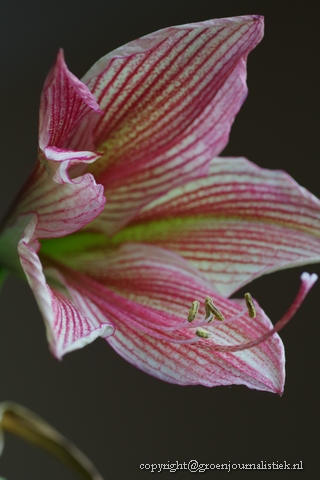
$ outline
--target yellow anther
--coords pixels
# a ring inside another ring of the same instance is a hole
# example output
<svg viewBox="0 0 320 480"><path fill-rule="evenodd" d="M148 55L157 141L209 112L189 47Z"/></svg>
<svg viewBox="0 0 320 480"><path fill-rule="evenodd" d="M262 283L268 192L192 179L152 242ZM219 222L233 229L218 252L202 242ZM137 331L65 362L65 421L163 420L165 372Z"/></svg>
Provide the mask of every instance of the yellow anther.
<svg viewBox="0 0 320 480"><path fill-rule="evenodd" d="M212 315L217 319L221 321L222 321L225 319L223 315L219 310L213 303L212 299L209 297L207 297L205 301L205 305L206 319L210 317ZM211 318L209 321L210 321L213 319Z"/></svg>
<svg viewBox="0 0 320 480"><path fill-rule="evenodd" d="M196 331L196 335L202 338L203 338L207 339L211 337L211 334L206 330L202 328L197 328Z"/></svg>
<svg viewBox="0 0 320 480"><path fill-rule="evenodd" d="M198 312L200 304L199 301L196 300L192 302L188 315L188 319L187 317L188 322L192 322L195 318Z"/></svg>
<svg viewBox="0 0 320 480"><path fill-rule="evenodd" d="M244 297L246 305L248 310L249 316L251 318L255 318L256 316L256 311L251 294L249 293L245 293Z"/></svg>

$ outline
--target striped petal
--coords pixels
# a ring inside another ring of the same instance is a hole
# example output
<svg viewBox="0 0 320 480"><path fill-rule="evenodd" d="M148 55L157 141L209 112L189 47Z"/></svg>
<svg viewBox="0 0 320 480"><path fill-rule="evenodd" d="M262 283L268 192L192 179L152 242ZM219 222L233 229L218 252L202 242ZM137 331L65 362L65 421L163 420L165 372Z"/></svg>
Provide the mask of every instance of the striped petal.
<svg viewBox="0 0 320 480"><path fill-rule="evenodd" d="M80 122L86 122L87 128L81 133L84 147L88 149L92 147L90 122L95 116L99 116L101 112L93 96L85 85L69 72L65 64L62 51L58 55L56 63L46 79L41 98L40 112L39 145L40 150L39 159L30 178L15 203L10 220L13 221L22 214L36 213L38 217L37 227L34 233L36 238L48 238L62 236L74 232L93 220L104 209L105 199L102 186L97 184L93 176L88 173L81 175L88 164L96 161L99 155L93 151L87 150L80 151L68 149L64 146L80 132Z"/></svg>
<svg viewBox="0 0 320 480"><path fill-rule="evenodd" d="M102 252L85 257L74 258L69 261L88 276L80 275L71 280L77 282L74 286L90 298L112 322L116 328L115 334L107 339L109 343L118 353L135 366L156 377L172 383L183 384L202 384L208 386L243 384L251 388L281 393L284 381L284 352L282 342L276 333L260 344L244 351L218 351L216 345L220 347L246 343L264 334L272 328L271 322L261 309L257 306L258 315L256 319L249 318L248 312L243 309L243 302L224 298L215 292L209 282L194 272L187 261L175 254L154 246L134 244L122 245L116 252ZM214 320L204 328L212 335L209 340L198 339L195 333L196 325L200 324L198 320L191 324L186 321L190 305L196 298L201 302L200 317L204 315L203 302L209 295L225 316L226 321L222 322Z"/></svg>
<svg viewBox="0 0 320 480"><path fill-rule="evenodd" d="M87 149L92 149L92 133L90 129L90 120L102 113L94 97L87 87L69 71L65 63L64 58L63 51L60 49L55 64L46 78L41 97L40 108L39 131L39 147L45 154L45 149L49 146L53 146L63 148L69 143L75 134L77 129L83 120L88 124L83 142Z"/></svg>
<svg viewBox="0 0 320 480"><path fill-rule="evenodd" d="M130 43L116 50L97 62L83 79L105 113L95 120L93 136L97 150L105 152L103 157L90 167L98 182L105 186L108 203L104 211L92 226L111 234L129 221L141 207L172 188L207 173L211 158L220 153L227 143L230 127L246 95L246 57L263 37L263 18L256 16L245 16L235 18L214 20L164 29ZM82 148L82 140L72 146Z"/></svg>
<svg viewBox="0 0 320 480"><path fill-rule="evenodd" d="M47 171L43 164L39 162L36 165L32 174L23 190L21 191L10 216L10 222L12 222L21 215L32 213L36 213L38 218L36 229L34 233L35 238L54 238L64 236L80 229L85 225L89 223L103 210L105 203L105 199L103 187L97 184L91 174L86 174L71 180L65 177L65 183L58 183L48 175Z"/></svg>
<svg viewBox="0 0 320 480"><path fill-rule="evenodd" d="M82 303L86 308L81 309L77 308L77 297L72 290L68 288L62 276L57 271L48 269L46 278L45 274L38 256L34 248L30 244L31 239L34 238L34 231L36 228L36 217L35 215L26 228L23 236L18 245L18 251L22 267L25 273L30 286L33 292L45 322L47 337L51 351L60 360L64 354L83 347L95 339L100 336L105 337L113 333L114 329L110 322L98 312L95 306L88 300L82 298ZM49 277L50 285L47 282Z"/></svg>
<svg viewBox="0 0 320 480"><path fill-rule="evenodd" d="M210 281L221 294L228 296L245 284L266 273L295 266L308 264L320 261L320 201L293 180L290 176L283 172L263 169L242 158L216 158L211 163L209 175L205 178L195 180L179 188L174 189L142 210L132 223L113 237L112 241L114 245L127 241L133 241L149 243L164 247L183 256Z"/></svg>

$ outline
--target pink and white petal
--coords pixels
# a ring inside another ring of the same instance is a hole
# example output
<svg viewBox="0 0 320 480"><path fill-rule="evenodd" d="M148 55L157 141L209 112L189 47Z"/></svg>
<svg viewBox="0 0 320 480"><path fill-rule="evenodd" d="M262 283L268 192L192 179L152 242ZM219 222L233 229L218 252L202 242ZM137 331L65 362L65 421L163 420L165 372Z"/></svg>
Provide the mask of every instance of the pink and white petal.
<svg viewBox="0 0 320 480"><path fill-rule="evenodd" d="M49 177L46 169L42 163L38 162L35 167L33 172L24 188L22 190L13 207L10 217L11 221L23 214L37 213L38 221L34 233L34 238L53 238L60 237L75 232L93 220L103 210L105 202L103 187L97 184L93 176L89 174L70 179L68 172L63 169L59 171L59 181L65 183L57 183L53 178Z"/></svg>
<svg viewBox="0 0 320 480"><path fill-rule="evenodd" d="M82 180L81 175L86 169L87 164L95 162L100 156L98 153L89 151L74 151L53 147L46 147L46 157L39 155L39 160L44 166L48 175L57 183L63 184L66 183L78 183ZM92 174L87 174L88 176Z"/></svg>
<svg viewBox="0 0 320 480"><path fill-rule="evenodd" d="M281 393L283 389L284 379L284 350L279 336L275 334L265 342L245 351L229 352L216 351L215 345L230 345L246 343L259 337L272 328L272 323L257 305L258 315L257 319L250 319L241 302L224 298L215 292L208 281L194 274L187 261L171 253L157 247L134 244L125 244L111 254L107 254L104 260L101 254L94 260L94 253L83 262L79 256L78 267L85 275L67 281L79 291L83 290L86 294L112 322L116 329L114 335L106 340L122 356L131 363L152 375L166 381L179 384L202 384L208 386L243 384L253 388ZM185 325L191 303L197 298L201 303L199 316L204 315L204 299L208 296L212 297L213 301L226 317L226 322L214 321L205 327L212 335L210 340L197 340L195 330L197 323ZM228 319L242 312L242 316L228 323ZM96 280L90 280L90 276L95 276ZM78 263L74 257L73 262Z"/></svg>
<svg viewBox="0 0 320 480"><path fill-rule="evenodd" d="M106 246L100 246L96 244L91 248L89 244L84 246L85 250L67 249L65 253L60 251L57 260L77 271L89 276L102 284L106 285L115 291L119 291L122 294L126 290L126 296L133 294L138 284L139 280L142 281L142 277L137 277L135 282L132 281L137 271L142 275L143 272L147 274L145 281L148 281L148 269L152 275L157 265L166 272L171 271L172 276L178 278L181 271L190 278L194 279L206 289L213 289L212 285L201 272L197 271L189 262L179 255L171 251L148 244L132 243L124 243L120 247ZM176 288L172 290L170 295L174 295L175 290L178 294L181 286L177 283ZM177 314L180 314L181 308L186 308L185 302L178 307ZM147 304L148 300L148 294L143 296L143 304ZM154 305L155 298L151 295L149 306ZM52 253L45 248L44 252L52 256ZM163 298L169 298L166 291ZM144 268L139 270L140 264ZM160 303L159 308L163 307Z"/></svg>
<svg viewBox="0 0 320 480"><path fill-rule="evenodd" d="M39 142L39 157L33 172L16 200L11 212L11 222L21 215L36 213L38 217L37 228L34 232L35 238L48 238L66 235L80 229L95 218L104 209L105 199L102 186L97 184L93 176L89 173L83 174L89 164L97 160L100 155L90 150L92 146L90 120L102 113L94 97L85 85L67 70L61 50L58 55L56 63L46 79L41 98L40 113ZM81 132L84 150L76 151L65 147L77 133L77 129L84 120L88 128Z"/></svg>
<svg viewBox="0 0 320 480"><path fill-rule="evenodd" d="M42 93L40 105L39 134L39 148L45 153L46 147L51 146L64 148L84 118L99 116L101 111L94 97L87 87L69 71L65 63L64 58L63 51L59 50L55 64L46 78ZM91 128L88 123L85 140L86 150L92 150Z"/></svg>
<svg viewBox="0 0 320 480"><path fill-rule="evenodd" d="M227 142L231 125L246 95L246 59L248 54L263 37L263 20L259 16L227 19L215 20L165 29L130 43L111 53L97 62L83 79L96 98L104 113L96 122L94 137L96 149L104 151L104 156L90 167L98 182L103 184L107 193L108 204L101 218L94 223L94 228L103 229L110 234L122 227L136 213L139 208L170 189L187 181L206 174L211 158L221 152Z"/></svg>
<svg viewBox="0 0 320 480"><path fill-rule="evenodd" d="M195 180L179 188L174 189L143 209L135 219L112 239L114 245L127 241L134 241L154 244L178 253L188 260L194 268L200 271L222 295L228 296L242 286L261 275L286 268L320 262L320 201L297 183L285 172L263 169L242 158L216 158L211 163L209 175L205 178Z"/></svg>
<svg viewBox="0 0 320 480"><path fill-rule="evenodd" d="M40 260L36 252L29 244L30 240L33 238L36 227L36 215L26 228L23 236L18 245L18 251L22 267L32 290L44 319L47 337L49 343L50 349L55 357L61 359L63 355L76 349L81 348L100 336L105 337L113 333L114 328L106 318L102 319L101 314L95 315L94 309L91 316L87 315L88 310L90 310L91 302L83 298L83 303L86 307L85 316L81 310L76 307L72 294L73 292L69 290L63 280L62 276L53 270L48 271L52 286L48 285Z"/></svg>
<svg viewBox="0 0 320 480"><path fill-rule="evenodd" d="M145 372L161 380L182 385L196 385L200 384L209 387L227 385L244 385L250 388L282 394L284 383L284 354L283 345L280 338L273 339L272 343L268 345L268 352L261 352L260 347L242 352L233 353L212 352L208 349L202 349L199 344L179 345L161 340L146 334L131 327L120 324L113 336L107 339L112 348L127 361Z"/></svg>

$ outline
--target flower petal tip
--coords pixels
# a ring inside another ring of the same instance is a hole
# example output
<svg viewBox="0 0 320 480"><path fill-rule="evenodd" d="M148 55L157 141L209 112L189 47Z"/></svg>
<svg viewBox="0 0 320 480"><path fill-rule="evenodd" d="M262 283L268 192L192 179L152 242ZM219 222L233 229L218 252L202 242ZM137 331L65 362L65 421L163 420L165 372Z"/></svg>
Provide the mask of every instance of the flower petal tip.
<svg viewBox="0 0 320 480"><path fill-rule="evenodd" d="M256 15L252 15L252 18L256 21L261 22L259 23L264 23L264 16L259 14L254 14Z"/></svg>
<svg viewBox="0 0 320 480"><path fill-rule="evenodd" d="M110 337L114 334L115 330L114 326L108 323L106 323L97 328L92 331L86 336L77 339L73 342L67 346L61 347L61 345L55 345L51 344L50 349L52 354L57 360L62 361L65 354L73 352L73 351L81 349L91 343L95 340L100 337L106 339Z"/></svg>
<svg viewBox="0 0 320 480"><path fill-rule="evenodd" d="M88 118L96 114L100 115L102 112L94 96L87 87L74 75L69 70L65 62L63 50L59 49L56 60L45 81L41 97L40 106L39 131L39 147L42 152L46 147L51 146L62 148L68 142L76 129L84 118Z"/></svg>
<svg viewBox="0 0 320 480"><path fill-rule="evenodd" d="M73 74L69 70L66 63L65 58L64 51L62 47L58 51L55 63L52 69L52 77L49 72L48 79L52 80L56 79L58 75L62 73L65 78L69 78L72 82L73 86L78 92L80 96L84 98L88 106L94 111L100 114L104 113L96 101L95 97L87 89L83 83Z"/></svg>

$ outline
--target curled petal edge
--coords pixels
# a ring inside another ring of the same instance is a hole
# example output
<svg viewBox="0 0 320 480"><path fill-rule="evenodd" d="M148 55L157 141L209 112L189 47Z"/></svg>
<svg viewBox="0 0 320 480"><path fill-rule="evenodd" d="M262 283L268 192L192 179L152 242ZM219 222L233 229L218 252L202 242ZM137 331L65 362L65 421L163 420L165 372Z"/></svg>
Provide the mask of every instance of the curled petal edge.
<svg viewBox="0 0 320 480"><path fill-rule="evenodd" d="M97 324L84 317L80 311L76 308L68 296L67 286L63 285L63 279L58 272L50 272L50 276L53 282L57 281L67 293L67 296L54 286L49 286L46 279L40 260L36 252L29 244L32 240L35 231L37 227L37 217L35 214L24 231L21 239L18 244L18 251L22 267L29 283L30 287L33 292L45 322L47 337L51 352L56 358L61 359L63 355L72 351L83 347L99 337L105 338L114 333L114 326L108 322Z"/></svg>

